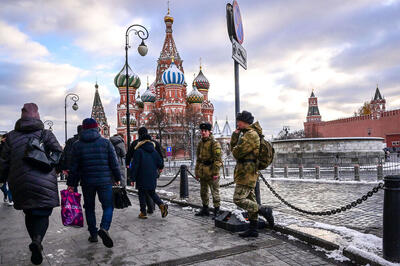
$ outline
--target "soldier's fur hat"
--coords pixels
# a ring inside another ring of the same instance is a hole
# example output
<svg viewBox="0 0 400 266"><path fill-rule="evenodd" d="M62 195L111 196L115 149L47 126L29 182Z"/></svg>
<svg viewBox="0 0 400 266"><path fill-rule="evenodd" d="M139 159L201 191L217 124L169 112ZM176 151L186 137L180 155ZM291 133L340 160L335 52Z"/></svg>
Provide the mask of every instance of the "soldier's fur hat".
<svg viewBox="0 0 400 266"><path fill-rule="evenodd" d="M200 127L201 130L206 130L211 131L212 127L213 126L209 123L205 122L206 123L201 123L199 127Z"/></svg>
<svg viewBox="0 0 400 266"><path fill-rule="evenodd" d="M242 121L249 124L253 124L254 120L254 118L250 112L243 110L245 111L241 111L243 112L237 114L236 120L241 121Z"/></svg>

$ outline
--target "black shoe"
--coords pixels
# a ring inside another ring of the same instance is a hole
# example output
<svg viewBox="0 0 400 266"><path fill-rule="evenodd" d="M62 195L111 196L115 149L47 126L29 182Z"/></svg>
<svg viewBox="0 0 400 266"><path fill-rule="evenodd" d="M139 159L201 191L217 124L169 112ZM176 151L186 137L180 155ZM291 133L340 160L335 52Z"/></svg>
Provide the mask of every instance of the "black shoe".
<svg viewBox="0 0 400 266"><path fill-rule="evenodd" d="M208 206L203 205L202 209L198 212L194 215L196 216L209 216L209 210Z"/></svg>
<svg viewBox="0 0 400 266"><path fill-rule="evenodd" d="M154 209L148 209L147 211L147 215L148 214L150 215L154 213Z"/></svg>
<svg viewBox="0 0 400 266"><path fill-rule="evenodd" d="M251 237L258 237L258 233L257 229L258 225L258 221L256 221L250 220L250 222L249 229L242 233L239 233L239 236L244 238Z"/></svg>
<svg viewBox="0 0 400 266"><path fill-rule="evenodd" d="M88 239L89 242L93 243L97 243L98 242L98 238L97 235L95 236L90 236Z"/></svg>
<svg viewBox="0 0 400 266"><path fill-rule="evenodd" d="M257 213L261 214L268 222L271 229L272 228L274 227L274 219L272 211L272 208L270 208L265 206L261 206L259 208L259 212Z"/></svg>
<svg viewBox="0 0 400 266"><path fill-rule="evenodd" d="M98 230L98 235L102 240L103 244L108 248L112 248L113 246L113 241L110 236L108 232L102 228Z"/></svg>
<svg viewBox="0 0 400 266"><path fill-rule="evenodd" d="M213 220L220 214L219 211L220 213L220 208L218 207L214 207L214 212L213 210L214 217L213 215Z"/></svg>
<svg viewBox="0 0 400 266"><path fill-rule="evenodd" d="M43 259L42 252L43 248L40 242L40 240L36 239L32 241L32 242L29 246L29 248L32 253L31 258L31 262L36 265L40 265L42 263Z"/></svg>

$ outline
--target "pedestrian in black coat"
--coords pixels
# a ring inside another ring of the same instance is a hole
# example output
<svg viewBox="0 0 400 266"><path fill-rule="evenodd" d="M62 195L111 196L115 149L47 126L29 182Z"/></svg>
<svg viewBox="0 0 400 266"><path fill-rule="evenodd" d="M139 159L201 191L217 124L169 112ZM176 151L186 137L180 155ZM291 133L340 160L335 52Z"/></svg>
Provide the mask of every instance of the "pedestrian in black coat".
<svg viewBox="0 0 400 266"><path fill-rule="evenodd" d="M7 180L14 200L14 208L18 210L23 210L25 214L25 224L32 241L29 247L32 253L31 262L39 265L42 261L42 241L48 228L50 216L54 207L59 206L59 201L57 180L55 171L47 172L43 172L32 165L25 162L23 158L29 139L33 137L38 138L43 134L43 143L48 154L52 153L54 158L61 156L62 149L56 138L50 130L44 130L44 125L40 119L37 105L33 103L26 103L22 109L21 119L16 122L14 130L8 133L8 137L5 143L0 156L0 183Z"/></svg>
<svg viewBox="0 0 400 266"><path fill-rule="evenodd" d="M155 144L151 141L151 137L149 135L145 135L140 142L136 145L134 155L131 172L131 181L133 186L135 181L137 190L138 188L140 207L140 211L139 218L145 219L147 218L146 207L146 194L148 194L159 207L163 218L167 216L168 212L168 206L163 203L155 191L160 170L163 165L161 157L155 149Z"/></svg>

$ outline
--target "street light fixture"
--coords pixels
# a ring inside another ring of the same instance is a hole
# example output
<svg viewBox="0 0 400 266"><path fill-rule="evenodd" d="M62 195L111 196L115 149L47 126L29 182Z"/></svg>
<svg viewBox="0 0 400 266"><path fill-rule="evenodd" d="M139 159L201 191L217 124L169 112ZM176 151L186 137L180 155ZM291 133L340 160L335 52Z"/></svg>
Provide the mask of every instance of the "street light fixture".
<svg viewBox="0 0 400 266"><path fill-rule="evenodd" d="M44 124L49 126L49 130L52 131L53 129L52 130L53 122L54 121L48 120L47 120L43 122Z"/></svg>
<svg viewBox="0 0 400 266"><path fill-rule="evenodd" d="M149 36L148 31L145 27L139 24L133 24L127 28L125 37L126 37L125 51L125 55L126 77L126 90L127 104L126 121L130 121L130 123L126 123L127 127L127 142L128 148L131 140L130 135L130 124L133 124L133 120L130 119L129 104L129 75L128 68L129 70L128 63L128 48L130 48L129 41L129 34L133 31L142 41L140 45L138 47L138 52L141 56L145 56L148 52L148 48L144 42L148 37Z"/></svg>
<svg viewBox="0 0 400 266"><path fill-rule="evenodd" d="M73 102L74 100L74 104L72 105L72 109L75 111L77 111L79 107L78 108L77 101L79 101L79 96L77 94L73 93L70 93L65 96L65 107L64 105L65 113L65 144L67 140L67 102L68 96Z"/></svg>

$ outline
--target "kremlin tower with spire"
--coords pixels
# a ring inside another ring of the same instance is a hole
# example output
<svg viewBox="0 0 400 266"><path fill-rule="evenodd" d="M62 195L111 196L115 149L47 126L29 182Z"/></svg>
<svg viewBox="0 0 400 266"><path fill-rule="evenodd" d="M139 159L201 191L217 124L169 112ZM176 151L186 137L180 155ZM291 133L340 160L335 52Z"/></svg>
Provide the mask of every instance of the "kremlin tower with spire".
<svg viewBox="0 0 400 266"><path fill-rule="evenodd" d="M184 113L189 109L199 114L203 121L213 122L214 107L208 98L208 92L210 84L202 71L201 63L199 73L192 83L192 90L187 93L187 86L183 66L183 60L179 53L174 40L172 27L174 20L168 7L168 13L164 18L164 22L166 26L164 43L157 62L156 75L154 82L150 85L148 81L146 90L139 92L139 88L141 83L139 77L133 73L130 67L125 65L114 80L115 86L119 89L120 95L120 102L117 106L117 119L118 123L117 132L123 134L126 142L126 124L130 123L132 129L131 134L131 140L137 139L137 129L141 126L146 126L153 137L157 137L158 131L149 123L155 110L162 110L170 119ZM168 132L178 132L185 133L178 123L170 122L168 128ZM126 98L129 97L130 107L131 121L126 121ZM126 80L125 73L127 66L130 73L128 82L129 90L129 95L126 95ZM174 146L173 142L169 141L168 145Z"/></svg>
<svg viewBox="0 0 400 266"><path fill-rule="evenodd" d="M110 127L108 123L100 97L98 90L99 87L96 81L95 88L95 94L92 108L91 117L92 118L96 120L99 126L100 134L104 137L109 138L110 136Z"/></svg>

